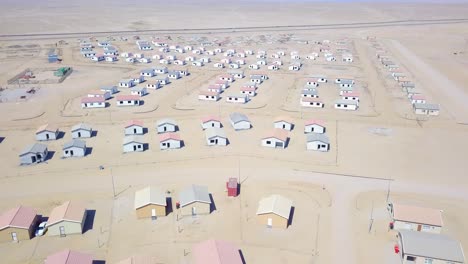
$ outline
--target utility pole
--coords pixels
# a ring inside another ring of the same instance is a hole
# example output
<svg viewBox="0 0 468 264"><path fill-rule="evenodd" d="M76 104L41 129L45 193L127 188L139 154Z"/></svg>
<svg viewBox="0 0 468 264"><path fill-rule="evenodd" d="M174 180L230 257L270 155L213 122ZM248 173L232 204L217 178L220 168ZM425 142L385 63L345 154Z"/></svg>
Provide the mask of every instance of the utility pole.
<svg viewBox="0 0 468 264"><path fill-rule="evenodd" d="M374 202L375 201L372 201L372 205L370 217L369 232L368 230L369 234L371 232L374 219L373 218Z"/></svg>
<svg viewBox="0 0 468 264"><path fill-rule="evenodd" d="M111 174L112 186L113 192L113 196L115 200L116 195L115 188L114 178L112 173L112 169L110 170Z"/></svg>
<svg viewBox="0 0 468 264"><path fill-rule="evenodd" d="M391 175L388 180L387 191L386 200L387 205L389 201L390 191L390 190L392 178Z"/></svg>

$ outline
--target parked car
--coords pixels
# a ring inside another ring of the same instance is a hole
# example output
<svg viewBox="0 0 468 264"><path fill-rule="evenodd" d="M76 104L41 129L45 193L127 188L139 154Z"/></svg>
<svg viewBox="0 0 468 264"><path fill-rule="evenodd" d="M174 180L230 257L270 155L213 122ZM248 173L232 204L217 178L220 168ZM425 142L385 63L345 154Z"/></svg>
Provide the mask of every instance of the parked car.
<svg viewBox="0 0 468 264"><path fill-rule="evenodd" d="M47 226L46 228L47 222L41 222L35 232L35 236L40 236L44 235L47 230Z"/></svg>

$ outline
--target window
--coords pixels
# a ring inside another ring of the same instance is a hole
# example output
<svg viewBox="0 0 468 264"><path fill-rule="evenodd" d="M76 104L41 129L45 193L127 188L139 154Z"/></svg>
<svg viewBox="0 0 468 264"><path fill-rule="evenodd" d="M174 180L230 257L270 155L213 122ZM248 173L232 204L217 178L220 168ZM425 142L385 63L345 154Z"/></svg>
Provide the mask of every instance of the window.
<svg viewBox="0 0 468 264"><path fill-rule="evenodd" d="M128 101L129 105L131 102L132 101Z"/></svg>
<svg viewBox="0 0 468 264"><path fill-rule="evenodd" d="M210 139L210 143L215 143L215 140L212 139L211 141Z"/></svg>
<svg viewBox="0 0 468 264"><path fill-rule="evenodd" d="M271 143L271 141L266 141L266 144L270 145Z"/></svg>
<svg viewBox="0 0 468 264"><path fill-rule="evenodd" d="M341 104L337 104L337 107L341 107Z"/></svg>
<svg viewBox="0 0 468 264"><path fill-rule="evenodd" d="M435 229L434 228L433 226L426 225L422 225L422 229L425 230Z"/></svg>
<svg viewBox="0 0 468 264"><path fill-rule="evenodd" d="M412 256L408 256L407 255L406 260L411 261L416 261L416 257Z"/></svg>
<svg viewBox="0 0 468 264"><path fill-rule="evenodd" d="M142 147L142 145L138 145L138 149L141 149Z"/></svg>
<svg viewBox="0 0 468 264"><path fill-rule="evenodd" d="M424 262L426 264L432 264L433 262L433 260L428 258L426 258Z"/></svg>

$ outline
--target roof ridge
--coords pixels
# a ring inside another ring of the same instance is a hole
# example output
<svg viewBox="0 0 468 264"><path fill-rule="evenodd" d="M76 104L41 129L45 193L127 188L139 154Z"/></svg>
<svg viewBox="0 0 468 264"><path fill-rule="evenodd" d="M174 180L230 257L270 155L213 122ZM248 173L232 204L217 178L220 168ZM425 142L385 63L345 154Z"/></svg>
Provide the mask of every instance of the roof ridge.
<svg viewBox="0 0 468 264"><path fill-rule="evenodd" d="M65 264L68 263L69 258L70 258L71 251L69 248L68 251L67 257L65 263Z"/></svg>
<svg viewBox="0 0 468 264"><path fill-rule="evenodd" d="M15 208L16 209L15 213L11 219L11 221L7 224L11 226L11 225L14 221L20 210L22 206L20 205Z"/></svg>
<svg viewBox="0 0 468 264"><path fill-rule="evenodd" d="M220 254L219 250L220 252L218 245L218 241L214 239L213 238L213 242L215 245L217 254L217 258L220 264L221 262L222 264L221 256L220 258Z"/></svg>
<svg viewBox="0 0 468 264"><path fill-rule="evenodd" d="M72 202L68 201L64 204L67 204L65 212L62 218L62 220L69 220L65 218L67 217L66 216L70 206L70 203Z"/></svg>

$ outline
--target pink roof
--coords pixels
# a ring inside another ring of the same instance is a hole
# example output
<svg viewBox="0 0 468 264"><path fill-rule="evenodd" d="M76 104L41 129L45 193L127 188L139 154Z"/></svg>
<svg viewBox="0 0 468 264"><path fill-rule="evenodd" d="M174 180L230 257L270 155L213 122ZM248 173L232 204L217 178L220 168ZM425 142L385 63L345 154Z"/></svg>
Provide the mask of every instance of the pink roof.
<svg viewBox="0 0 468 264"><path fill-rule="evenodd" d="M125 128L131 127L132 126L136 126L143 127L143 121L137 120L131 120L127 122L125 126Z"/></svg>
<svg viewBox="0 0 468 264"><path fill-rule="evenodd" d="M219 76L220 80L222 78L232 78L232 76L228 74L223 74L225 75L221 75Z"/></svg>
<svg viewBox="0 0 468 264"><path fill-rule="evenodd" d="M37 129L36 134L44 131L55 132L59 129L58 128L52 125L46 124L41 126Z"/></svg>
<svg viewBox="0 0 468 264"><path fill-rule="evenodd" d="M309 78L308 77L307 82L316 82L319 80L316 78Z"/></svg>
<svg viewBox="0 0 468 264"><path fill-rule="evenodd" d="M244 86L240 88L240 91L245 91L252 92L256 90L256 88L254 87Z"/></svg>
<svg viewBox="0 0 468 264"><path fill-rule="evenodd" d="M268 133L266 137L262 138L264 139L271 138L275 138L284 142L287 140L288 136L288 134L286 130L280 129L273 129L272 131Z"/></svg>
<svg viewBox="0 0 468 264"><path fill-rule="evenodd" d="M87 254L75 251L72 251L67 249L50 255L46 258L45 263L46 264L92 264L93 260L92 256Z"/></svg>
<svg viewBox="0 0 468 264"><path fill-rule="evenodd" d="M128 258L120 261L117 263L115 264L155 264L160 263L157 259L157 258L149 256L132 256Z"/></svg>
<svg viewBox="0 0 468 264"><path fill-rule="evenodd" d="M140 100L140 96L136 95L119 95L121 96L116 96L116 100L119 101L127 101Z"/></svg>
<svg viewBox="0 0 468 264"><path fill-rule="evenodd" d="M82 97L81 99L81 103L101 103L105 102L105 98L103 97Z"/></svg>
<svg viewBox="0 0 468 264"><path fill-rule="evenodd" d="M181 139L179 135L175 133L164 133L159 136L160 140L160 142L166 141L169 140L173 140L180 141Z"/></svg>
<svg viewBox="0 0 468 264"><path fill-rule="evenodd" d="M219 80L219 79L215 81L215 84L220 84L225 85L226 83L227 82L223 80Z"/></svg>
<svg viewBox="0 0 468 264"><path fill-rule="evenodd" d="M442 226L443 224L442 218L442 214L440 210L409 205L399 204L393 203L393 216L394 220L398 220L408 222L423 224L427 224L435 226Z"/></svg>
<svg viewBox="0 0 468 264"><path fill-rule="evenodd" d="M210 86L209 84L208 89L219 89L217 90L221 89L221 85L213 84L211 85Z"/></svg>
<svg viewBox="0 0 468 264"><path fill-rule="evenodd" d="M85 207L80 204L76 203L72 203L68 201L63 204L59 206L54 208L50 214L47 225L49 226L62 221L63 220L65 220L75 222L79 222L83 221L83 218L86 210Z"/></svg>
<svg viewBox="0 0 468 264"><path fill-rule="evenodd" d="M318 125L322 127L325 127L324 122L322 120L314 119L309 119L311 120L307 120L305 123L305 126L313 125L315 125L313 124Z"/></svg>
<svg viewBox="0 0 468 264"><path fill-rule="evenodd" d="M209 116L202 118L202 123L205 123L211 121L221 122L219 117L212 116Z"/></svg>
<svg viewBox="0 0 468 264"><path fill-rule="evenodd" d="M243 264L238 248L231 243L223 241L217 240L208 240L199 243L194 246L192 250L193 255L194 259L194 264Z"/></svg>
<svg viewBox="0 0 468 264"><path fill-rule="evenodd" d="M199 92L199 95L215 96L217 96L220 94L216 92L212 92L207 90L203 90Z"/></svg>
<svg viewBox="0 0 468 264"><path fill-rule="evenodd" d="M359 97L359 92L353 91L354 92L345 93L341 96L355 97Z"/></svg>
<svg viewBox="0 0 468 264"><path fill-rule="evenodd" d="M414 100L425 100L425 96L421 94L415 94L410 97Z"/></svg>
<svg viewBox="0 0 468 264"><path fill-rule="evenodd" d="M14 227L18 228L29 229L31 225L34 221L36 219L37 213L34 209L27 207L19 206L14 208L7 211L0 216L0 230L4 229L8 227Z"/></svg>
<svg viewBox="0 0 468 264"><path fill-rule="evenodd" d="M303 97L300 99L304 102L317 102L322 103L322 102L319 98L309 97Z"/></svg>

